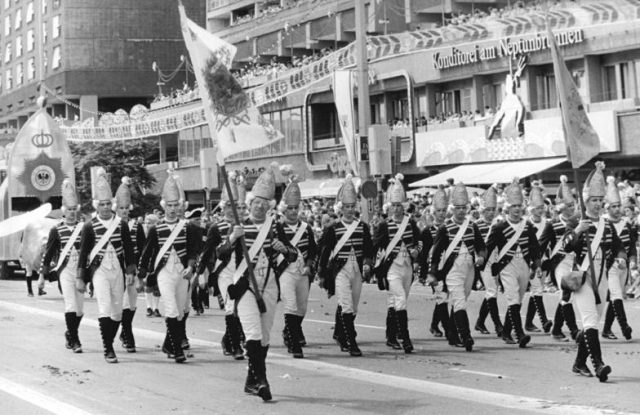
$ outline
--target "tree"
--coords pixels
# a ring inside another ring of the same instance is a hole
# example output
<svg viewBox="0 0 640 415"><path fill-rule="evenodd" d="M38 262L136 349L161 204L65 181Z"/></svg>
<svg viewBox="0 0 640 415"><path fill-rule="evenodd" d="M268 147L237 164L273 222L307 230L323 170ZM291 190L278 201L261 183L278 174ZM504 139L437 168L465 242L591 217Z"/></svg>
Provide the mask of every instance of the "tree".
<svg viewBox="0 0 640 415"><path fill-rule="evenodd" d="M151 194L147 191L156 183L156 179L149 173L145 166L144 160L156 151L158 145L156 140L128 140L130 141L107 143L70 143L70 148L74 159L77 187L82 208L85 212L93 210L91 203L91 167L98 166L103 166L111 178L111 186L114 193L120 184L122 176L129 176L132 180L132 198L134 209L131 216L138 216L150 211L154 208L159 207L159 196Z"/></svg>

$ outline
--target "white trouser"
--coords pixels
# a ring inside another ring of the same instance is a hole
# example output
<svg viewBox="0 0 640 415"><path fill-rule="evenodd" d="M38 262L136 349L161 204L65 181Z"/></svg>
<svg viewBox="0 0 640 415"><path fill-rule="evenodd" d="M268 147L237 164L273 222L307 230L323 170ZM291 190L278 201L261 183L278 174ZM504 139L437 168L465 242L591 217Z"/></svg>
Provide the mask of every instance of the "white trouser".
<svg viewBox="0 0 640 415"><path fill-rule="evenodd" d="M158 287L162 297L164 305L164 313L167 318L175 318L182 319L187 308L188 310L189 292L189 281L182 276L182 272L184 268L181 262L169 263L170 258L166 265L159 271L157 279Z"/></svg>
<svg viewBox="0 0 640 415"><path fill-rule="evenodd" d="M299 268L293 266L297 264L291 264L283 273L280 278L281 299L284 305L284 314L291 314L304 317L306 313L309 293L309 279L306 275L302 275Z"/></svg>
<svg viewBox="0 0 640 415"><path fill-rule="evenodd" d="M474 267L473 256L469 253L460 253L456 258L451 269L446 277L446 283L449 294L449 299L452 304L454 312L462 310L466 310L468 296L470 295L474 279Z"/></svg>
<svg viewBox="0 0 640 415"><path fill-rule="evenodd" d="M237 311L245 336L246 340L257 340L261 341L262 346L268 346L270 342L270 332L273 325L277 303L278 295L278 288L273 270L269 272L268 279L265 287L265 282L266 270L263 268L256 267L255 274L257 284L262 293L262 295L266 308L266 313L260 313L254 293L249 290L237 301Z"/></svg>
<svg viewBox="0 0 640 415"><path fill-rule="evenodd" d="M77 263L69 261L60 274L60 285L65 305L65 313L75 313L79 316L83 316L84 293L80 293L75 287Z"/></svg>
<svg viewBox="0 0 640 415"><path fill-rule="evenodd" d="M133 283L125 287L123 299L123 309L136 310L137 298L137 293L135 280L135 276Z"/></svg>
<svg viewBox="0 0 640 415"><path fill-rule="evenodd" d="M233 282L233 275L235 268L231 264L226 267L220 271L218 278L218 287L220 292L224 299L224 307L225 315L232 315L234 312L235 301L230 298L228 294L228 288Z"/></svg>
<svg viewBox="0 0 640 415"><path fill-rule="evenodd" d="M526 262L521 254L515 254L513 258L501 272L500 277L506 299L509 306L521 304L527 288L530 273L530 269Z"/></svg>
<svg viewBox="0 0 640 415"><path fill-rule="evenodd" d="M338 273L335 280L335 291L338 303L341 306L343 314L353 313L354 315L357 314L359 300L362 288L362 276L355 256L351 254L343 267Z"/></svg>
<svg viewBox="0 0 640 415"><path fill-rule="evenodd" d="M566 255L560 262L557 266L555 270L556 281L560 289L558 291L560 299L560 304L563 305L569 303L563 299L563 293L561 281L566 276L573 270L573 266L575 259L575 253L571 253ZM571 302L573 298L571 295L571 300L568 302Z"/></svg>
<svg viewBox="0 0 640 415"><path fill-rule="evenodd" d="M489 257L483 271L479 272L483 283L485 287L485 299L497 298L498 291L498 287L496 277L492 275L491 271L492 265L496 260L498 255L496 249Z"/></svg>
<svg viewBox="0 0 640 415"><path fill-rule="evenodd" d="M389 269L387 278L389 286L388 293L388 307L393 307L398 311L407 309L407 301L413 277L413 269L410 261L408 261L408 257L404 257L405 260L394 260ZM402 255L402 252L398 254L398 256Z"/></svg>
<svg viewBox="0 0 640 415"><path fill-rule="evenodd" d="M594 269L596 272L596 283L600 280L598 287L598 291L601 302L596 305L594 292L592 287L591 278L588 274L585 283L578 290L573 293L574 301L581 318L583 329L586 330L592 328L597 329L606 304L606 298L608 287L607 278L605 274L600 279L601 260L598 258L594 258Z"/></svg>
<svg viewBox="0 0 640 415"><path fill-rule="evenodd" d="M124 290L124 278L120 264L116 262L116 266L109 269L104 266L105 258L99 268L94 272L93 281L94 291L98 307L98 314L99 318L108 317L116 321L121 321L122 315L122 302Z"/></svg>
<svg viewBox="0 0 640 415"><path fill-rule="evenodd" d="M530 279L530 292L531 296L542 296L544 291L543 292L544 287L543 283L542 276L539 276L535 275L534 277Z"/></svg>
<svg viewBox="0 0 640 415"><path fill-rule="evenodd" d="M610 294L610 299L611 301L624 299L624 289L627 278L628 269L621 270L615 263L609 271L607 277L608 287Z"/></svg>

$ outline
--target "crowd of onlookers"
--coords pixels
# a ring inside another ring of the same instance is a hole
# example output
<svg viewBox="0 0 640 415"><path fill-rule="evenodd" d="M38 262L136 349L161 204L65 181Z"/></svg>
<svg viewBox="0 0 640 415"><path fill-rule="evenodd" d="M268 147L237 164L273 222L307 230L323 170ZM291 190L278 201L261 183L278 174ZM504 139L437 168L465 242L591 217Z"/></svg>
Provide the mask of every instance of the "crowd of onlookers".
<svg viewBox="0 0 640 415"><path fill-rule="evenodd" d="M464 110L459 113L448 112L437 115L433 115L428 118L424 116L414 118L414 126L419 131L428 129L429 126L439 125L462 126L472 126L480 123L484 124L493 122L495 111L491 108L487 106L482 113L478 109L474 112ZM411 128L411 124L408 118L402 119L398 118L394 118L387 121L391 130L396 130L406 128Z"/></svg>
<svg viewBox="0 0 640 415"><path fill-rule="evenodd" d="M185 83L181 89L175 89L165 95L161 93L155 96L154 100L151 104L151 110L159 109L182 104L199 99L199 93L197 89L197 83L192 87Z"/></svg>

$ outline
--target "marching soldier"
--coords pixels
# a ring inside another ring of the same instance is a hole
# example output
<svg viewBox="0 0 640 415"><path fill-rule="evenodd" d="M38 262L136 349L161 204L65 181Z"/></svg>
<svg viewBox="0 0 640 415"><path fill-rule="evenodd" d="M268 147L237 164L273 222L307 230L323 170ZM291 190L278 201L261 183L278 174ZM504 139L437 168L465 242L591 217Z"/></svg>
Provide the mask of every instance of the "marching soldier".
<svg viewBox="0 0 640 415"><path fill-rule="evenodd" d="M112 212L114 202L105 169L99 168L96 176L94 206L97 210L97 215L90 221L85 224L82 231L78 263L78 276L76 280L76 287L81 293L85 292L87 283L92 282L98 306L99 324L103 343L105 360L109 363L118 363L117 357L113 348L113 342L122 318L123 308L122 303L125 287L133 283L135 269L134 256L134 248L127 223Z"/></svg>
<svg viewBox="0 0 640 415"><path fill-rule="evenodd" d="M249 218L240 225L235 225L231 234L218 250L221 259L235 251L235 261L234 282L227 289L230 298L236 301L236 309L246 336L245 346L248 359L248 371L244 392L261 397L265 402L272 399L270 388L266 375L266 361L270 340L270 332L273 325L279 290L276 258L281 254L292 264L296 261L298 252L278 230L274 223L274 217L266 213L274 206L275 188L275 177L272 166L264 171L258 178L247 198L249 206ZM260 313L253 286L248 283L250 277L247 273L247 266L242 250L242 246L236 241L244 235L255 278L267 311Z"/></svg>
<svg viewBox="0 0 640 415"><path fill-rule="evenodd" d="M611 372L611 367L603 363L598 333L598 324L605 306L608 287L607 274L614 266L621 270L626 270L626 253L613 225L604 217L600 215L606 190L603 162L596 162L596 169L591 172L585 182L582 196L584 200L586 211L577 227L565 235L564 241L565 251L574 258L574 264L580 271L566 273L560 276L565 287L574 291L575 302L582 320L583 331L577 335L578 349L575 361L572 369L574 373L589 377L593 376L586 364L586 360L590 356L597 376L600 382L605 382ZM589 276L590 268L587 252L592 247L596 247L592 254L594 275ZM590 244L587 244L587 231ZM595 278L595 285L591 282Z"/></svg>
<svg viewBox="0 0 640 415"><path fill-rule="evenodd" d="M326 229L322 239L320 266L320 285L327 290L329 296L337 295L338 303L336 315L335 335L342 351L349 352L351 356L363 356L357 344L354 322L357 312L362 287L363 277L367 279L371 271L371 265L374 254L369 227L366 223L356 219L355 214L358 196L350 174L346 178L338 193L337 199L341 205L342 217Z"/></svg>
<svg viewBox="0 0 640 415"><path fill-rule="evenodd" d="M423 246L424 242L421 239L421 234L416 223L410 216L405 214L403 205L406 201L406 196L402 183L403 176L399 174L391 181L388 191L390 206L389 210L390 216L387 221L381 221L374 230L373 247L378 256L375 271L380 289L388 291L387 341L394 349L398 349L397 337L402 340L402 347L405 353L410 353L414 350L409 334L408 325L407 302L410 289L413 279L413 269L422 249L431 250L432 239L427 239L427 246Z"/></svg>
<svg viewBox="0 0 640 415"><path fill-rule="evenodd" d="M227 256L220 255L215 251L222 244L223 240L231 231L234 221L231 203L235 202L239 206L244 207L246 195L244 180L233 172L229 172L229 182L233 197L230 197L225 186L223 190L220 204L224 217L220 222L211 226L208 230L204 247L199 259L197 270L198 275L203 273L207 264L213 264L210 276L210 285L217 285L219 291L224 298L225 330L221 343L224 355L231 356L236 360L244 360L244 351L241 344L242 328L239 317L234 313L235 301L229 297L227 289L234 282L233 277L235 270L235 252L231 250Z"/></svg>
<svg viewBox="0 0 640 415"><path fill-rule="evenodd" d="M542 273L535 273L533 277L530 281L530 294L525 323L525 330L531 332L540 332L540 329L533 324L533 319L537 310L542 326L543 332L549 333L553 323L547 318L546 311L543 300L543 288ZM544 215L545 204L540 181L533 181L531 191L529 197L529 203L528 208L530 215L528 219L535 229L536 238L540 242L547 221Z"/></svg>
<svg viewBox="0 0 640 415"><path fill-rule="evenodd" d="M453 307L453 318L460 341L467 351L473 351L474 340L471 336L469 321L466 309L467 299L470 294L475 274L475 267L482 268L487 254L487 249L479 229L467 216L469 207L469 198L465 185L459 182L451 192L451 202L454 208L454 214L438 229L431 258L431 264L427 281L431 286L444 279Z"/></svg>
<svg viewBox="0 0 640 415"><path fill-rule="evenodd" d="M187 203L178 178L171 169L163 187L161 204L165 212L165 220L149 230L139 264L139 278L146 278L148 286L158 286L165 305L165 319L167 331L162 350L169 358L173 358L177 364L187 361L183 350L189 349L186 340L186 316L189 305L188 289L199 250L201 234L196 227L185 220L178 219L180 210L186 208Z"/></svg>
<svg viewBox="0 0 640 415"><path fill-rule="evenodd" d="M475 330L485 334L489 334L484 322L489 314L492 320L498 337L502 337L503 326L500 317L497 301L498 286L497 279L491 273L491 266L497 258L498 253L495 249L491 252L488 252L487 263L480 273L482 281L485 287L485 297L482 302L477 321L475 325ZM487 243L491 228L496 222L497 197L496 188L494 184L486 190L482 197L482 202L480 208L481 218L475 223L481 233L483 240Z"/></svg>
<svg viewBox="0 0 640 415"><path fill-rule="evenodd" d="M523 205L524 199L517 177L505 190L505 206L507 213L506 220L495 225L490 232L487 244L488 251L498 250L498 256L491 268L492 275L499 276L508 304L507 318L503 330L503 340L508 344L516 344L511 335L511 331L514 329L519 347L524 348L530 342L530 336L524 333L520 313L522 300L526 291L530 277L532 273L540 274L540 249L533 224L523 218Z"/></svg>
<svg viewBox="0 0 640 415"><path fill-rule="evenodd" d="M82 347L78 333L78 329L83 316L84 294L75 289L76 274L78 266L78 252L80 248L80 242L83 223L78 221L79 211L79 205L75 187L69 179L64 179L62 186L62 211L65 218L51 229L49 235L42 261L41 274L47 276L50 281L59 280L61 290L65 305L65 320L67 329L65 333L66 347L76 353L82 353Z"/></svg>
<svg viewBox="0 0 640 415"><path fill-rule="evenodd" d="M138 292L142 292L143 286L143 281L137 278L135 284L126 285L123 300L123 308L121 334L119 338L123 347L129 353L136 352L135 340L132 329L132 322L135 314ZM134 264L137 264L138 257L139 253L138 248L138 237L144 233L135 220L129 220L129 212L133 208L131 200L131 193L129 188L131 181L130 177L125 176L121 178L121 183L116 192L116 215L122 220L126 222L130 232L131 238L134 248Z"/></svg>
<svg viewBox="0 0 640 415"><path fill-rule="evenodd" d="M602 334L602 338L617 339L611 330L614 319L617 317L623 335L627 340L631 340L632 334L632 330L627 321L626 314L623 301L624 297L624 289L628 274L628 269L637 270L637 251L636 247L637 239L637 229L623 218L623 214L620 194L614 177L607 177L607 190L605 200L609 220L613 225L621 241L627 256L627 261L628 267L624 269L616 267L612 267L608 274L608 280L609 298Z"/></svg>
<svg viewBox="0 0 640 415"><path fill-rule="evenodd" d="M303 358L302 343L303 345L302 322L306 313L310 286L315 274L315 265L317 257L317 248L312 229L307 223L299 220L299 207L301 200L301 194L297 176L291 175L290 182L283 193L282 200L284 207L283 221L280 225L290 244L299 252L295 262L288 262L283 255L278 258L280 269L283 269L280 279L281 296L284 307L285 326L283 332L283 337L289 353L292 353L294 358Z"/></svg>
<svg viewBox="0 0 640 415"><path fill-rule="evenodd" d="M559 291L560 299L554 315L553 324L551 334L554 339L560 341L569 341L562 332L562 326L565 321L572 337L575 341L578 331L575 314L571 300L571 291L562 288L558 276L571 271L573 264L573 258L567 255L563 246L562 239L569 230L576 226L572 223L575 219L575 200L567 183L567 177L562 174L556 196L556 209L559 213L558 218L552 221L548 221L540 239L541 252L546 252L547 259L542 262L543 271L549 272Z"/></svg>

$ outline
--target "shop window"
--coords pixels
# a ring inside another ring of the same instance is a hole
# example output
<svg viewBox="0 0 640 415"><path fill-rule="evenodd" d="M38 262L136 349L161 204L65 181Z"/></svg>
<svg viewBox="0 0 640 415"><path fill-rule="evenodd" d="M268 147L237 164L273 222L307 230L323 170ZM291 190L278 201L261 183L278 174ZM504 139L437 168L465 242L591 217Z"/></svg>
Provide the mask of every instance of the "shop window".
<svg viewBox="0 0 640 415"><path fill-rule="evenodd" d="M603 93L603 97L605 101L609 101L618 99L617 95L616 74L616 66L605 66L603 69L603 86L604 90Z"/></svg>

